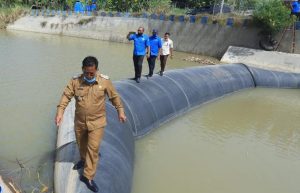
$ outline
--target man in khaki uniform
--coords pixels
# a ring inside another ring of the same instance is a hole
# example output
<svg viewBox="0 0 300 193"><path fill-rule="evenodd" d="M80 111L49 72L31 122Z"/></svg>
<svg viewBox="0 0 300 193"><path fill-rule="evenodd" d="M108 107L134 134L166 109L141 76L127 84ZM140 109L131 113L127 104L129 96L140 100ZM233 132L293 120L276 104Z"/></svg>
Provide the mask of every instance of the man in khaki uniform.
<svg viewBox="0 0 300 193"><path fill-rule="evenodd" d="M66 87L64 91L59 104L57 107L57 112L55 122L58 127L61 123L64 111L73 96L74 96L76 101L75 120L74 119L75 127L75 134L80 153L81 160L76 164L74 165L73 169L77 170L84 167L83 174L79 179L84 182L90 190L97 192L98 188L96 184L93 180L97 167L99 156L99 146L104 133L104 127L106 126L106 122L105 99L107 95L114 106L117 109L120 122L125 122L126 118L121 100L112 83L107 76L103 75L98 72L98 62L96 58L91 56L88 56L83 60L82 65L83 74L73 78Z"/></svg>

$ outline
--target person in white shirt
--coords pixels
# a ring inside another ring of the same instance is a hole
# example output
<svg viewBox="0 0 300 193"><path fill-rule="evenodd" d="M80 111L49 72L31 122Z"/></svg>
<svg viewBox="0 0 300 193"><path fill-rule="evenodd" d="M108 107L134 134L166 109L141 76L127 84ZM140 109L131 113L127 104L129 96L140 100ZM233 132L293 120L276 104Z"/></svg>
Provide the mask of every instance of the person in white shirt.
<svg viewBox="0 0 300 193"><path fill-rule="evenodd" d="M168 56L170 55L171 59L173 58L173 42L170 38L169 40L170 33L166 32L164 36L164 38L162 38L162 47L160 57L160 63L161 69L159 73L161 77L162 75L163 77L163 72L164 72Z"/></svg>

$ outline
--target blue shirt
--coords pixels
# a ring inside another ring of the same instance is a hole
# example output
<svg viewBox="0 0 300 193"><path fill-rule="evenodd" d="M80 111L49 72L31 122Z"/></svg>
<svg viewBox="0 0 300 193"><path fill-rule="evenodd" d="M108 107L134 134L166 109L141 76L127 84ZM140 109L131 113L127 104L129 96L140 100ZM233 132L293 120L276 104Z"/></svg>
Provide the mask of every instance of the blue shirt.
<svg viewBox="0 0 300 193"><path fill-rule="evenodd" d="M150 46L149 45L149 40L148 36L144 34L140 36L136 34L132 34L131 36L130 34L129 40L133 40L134 42L134 49L133 54L135 55L144 56L146 53L146 47Z"/></svg>
<svg viewBox="0 0 300 193"><path fill-rule="evenodd" d="M97 6L94 2L91 6L91 11L96 11L97 7Z"/></svg>
<svg viewBox="0 0 300 193"><path fill-rule="evenodd" d="M157 56L159 52L159 49L162 48L162 44L161 39L159 36L152 36L149 38L150 46L150 55L153 56Z"/></svg>
<svg viewBox="0 0 300 193"><path fill-rule="evenodd" d="M92 9L91 5L86 5L86 11L92 11Z"/></svg>
<svg viewBox="0 0 300 193"><path fill-rule="evenodd" d="M74 11L78 13L79 12L83 12L84 10L84 8L81 2L77 1L74 6Z"/></svg>
<svg viewBox="0 0 300 193"><path fill-rule="evenodd" d="M299 13L300 11L300 6L298 2L293 2L292 5L292 13Z"/></svg>

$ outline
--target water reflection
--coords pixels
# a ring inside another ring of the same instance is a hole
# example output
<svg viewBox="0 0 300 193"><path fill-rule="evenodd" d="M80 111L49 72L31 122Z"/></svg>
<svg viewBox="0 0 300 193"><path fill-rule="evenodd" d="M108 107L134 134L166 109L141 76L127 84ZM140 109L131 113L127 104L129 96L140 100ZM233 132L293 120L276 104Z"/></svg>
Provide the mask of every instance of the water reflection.
<svg viewBox="0 0 300 193"><path fill-rule="evenodd" d="M226 102L218 101L210 105L214 108L207 110L206 107L200 117L191 116L191 122L195 123L196 119L200 122L199 126L209 135L204 137L212 138L209 136L218 136L221 142L232 137L237 137L248 136L257 140L275 147L283 153L287 150L291 150L295 148L299 151L299 137L300 131L298 126L300 115L298 111L300 104L297 96L300 94L299 90L289 90L285 89L281 90L271 89L264 90L260 89L256 89L255 92L247 91L243 93L239 93L233 97L226 98Z"/></svg>
<svg viewBox="0 0 300 193"><path fill-rule="evenodd" d="M299 98L300 90L263 89L257 88L242 91L205 105L163 126L148 136L136 142L136 158L133 193L137 192L150 193L154 192L161 193L174 193L185 192L194 193L199 192L222 193L279 193L283 192L296 193L300 191L298 180L300 176L300 154L299 137L300 128L299 110L300 104Z"/></svg>

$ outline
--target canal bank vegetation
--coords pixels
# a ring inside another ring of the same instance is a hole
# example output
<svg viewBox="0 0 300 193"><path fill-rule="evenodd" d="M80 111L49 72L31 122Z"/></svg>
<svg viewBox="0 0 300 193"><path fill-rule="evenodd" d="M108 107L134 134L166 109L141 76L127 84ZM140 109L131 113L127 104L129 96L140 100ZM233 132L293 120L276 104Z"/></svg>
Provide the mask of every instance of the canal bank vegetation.
<svg viewBox="0 0 300 193"><path fill-rule="evenodd" d="M80 0L84 6L89 4L96 3L97 7L97 10L113 11L124 12L140 12L145 11L153 13L166 13L172 12L180 14L185 14L187 8L198 8L200 5L207 4L210 2L214 2L214 0L201 0L201 4L199 0L184 0L180 1L176 0ZM37 9L71 9L75 6L76 0L0 0L0 7L8 7L12 5L16 5L29 7Z"/></svg>
<svg viewBox="0 0 300 193"><path fill-rule="evenodd" d="M280 0L269 0L267 1L258 1L256 4L254 13L253 18L255 24L260 28L261 28L263 33L265 34L274 35L281 30L291 25L292 25L296 18L294 16L290 16L291 11L289 7L286 5Z"/></svg>
<svg viewBox="0 0 300 193"><path fill-rule="evenodd" d="M15 6L4 7L0 7L0 29L5 29L7 25L7 24L12 23L18 19L20 17L25 14L29 11L29 8L21 6L17 6L13 5Z"/></svg>
<svg viewBox="0 0 300 193"><path fill-rule="evenodd" d="M260 29L260 36L261 36L259 44L262 49L270 51L271 50L276 50L280 43L281 39L277 37L279 34L279 32L282 32L282 38L287 28L293 29L293 25L296 20L296 16L291 16L291 9L289 3L285 3L281 0L269 0L267 1L259 1L256 3L255 10L253 14L253 21L256 26Z"/></svg>
<svg viewBox="0 0 300 193"><path fill-rule="evenodd" d="M171 14L180 15L189 14L196 15L194 14L214 12L214 14L218 14L220 11L220 6L223 1L221 0L80 0L84 7L95 2L97 10L111 11L122 12L139 12ZM0 7L6 7L12 5L18 5L30 7L34 9L50 9L69 10L73 8L77 0L0 0ZM230 7L235 11L243 11L252 7L254 0L225 0L224 10Z"/></svg>

